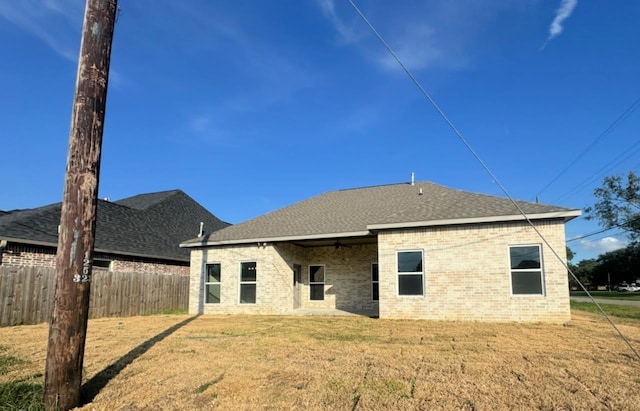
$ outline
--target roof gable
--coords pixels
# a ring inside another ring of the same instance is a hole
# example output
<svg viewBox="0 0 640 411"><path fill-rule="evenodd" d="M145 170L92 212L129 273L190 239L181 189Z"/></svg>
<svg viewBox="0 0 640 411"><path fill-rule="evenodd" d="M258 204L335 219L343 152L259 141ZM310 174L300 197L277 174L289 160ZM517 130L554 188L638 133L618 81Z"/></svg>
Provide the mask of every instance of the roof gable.
<svg viewBox="0 0 640 411"><path fill-rule="evenodd" d="M372 230L385 228L450 224L489 221L506 221L523 218L518 210L509 199L452 189L429 182L417 182L413 185L407 183L333 191L308 199L211 234L206 239L196 238L182 244L186 247L206 244L213 245L217 244L294 239L360 236L370 235ZM574 218L580 211L562 207L518 201L519 207L531 218Z"/></svg>

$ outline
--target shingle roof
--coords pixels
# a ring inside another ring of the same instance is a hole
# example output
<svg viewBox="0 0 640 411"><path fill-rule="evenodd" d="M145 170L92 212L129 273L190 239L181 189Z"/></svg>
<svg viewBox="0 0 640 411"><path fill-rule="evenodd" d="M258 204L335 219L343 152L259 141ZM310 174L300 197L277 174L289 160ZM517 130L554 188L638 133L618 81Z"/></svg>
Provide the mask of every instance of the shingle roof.
<svg viewBox="0 0 640 411"><path fill-rule="evenodd" d="M371 235L372 230L397 227L410 227L524 219L509 199L452 189L429 182L417 182L413 185L407 183L334 191L323 194L216 232L204 238L194 238L181 245L185 247L265 241L323 238L351 237ZM518 201L519 205L529 218L559 218L570 219L580 214L579 210L535 203Z"/></svg>
<svg viewBox="0 0 640 411"><path fill-rule="evenodd" d="M230 225L220 220L179 189L139 195L114 202L98 200L96 228L95 250L102 252L181 261L189 261L188 251L178 247L179 243L193 237L198 234L200 222L204 222L205 232L211 232ZM56 246L60 221L61 202L34 209L18 210L0 215L0 238L27 243Z"/></svg>

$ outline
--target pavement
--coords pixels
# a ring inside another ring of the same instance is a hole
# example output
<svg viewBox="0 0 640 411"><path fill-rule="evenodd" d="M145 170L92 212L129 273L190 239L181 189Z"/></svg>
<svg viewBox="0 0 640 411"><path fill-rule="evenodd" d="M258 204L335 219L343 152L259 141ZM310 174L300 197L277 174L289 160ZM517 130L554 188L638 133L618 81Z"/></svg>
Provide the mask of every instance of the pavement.
<svg viewBox="0 0 640 411"><path fill-rule="evenodd" d="M599 304L603 304L624 305L631 306L640 307L640 301L636 300L611 299L608 298L593 298ZM569 298L573 301L582 302L593 302L589 297L576 296L572 296Z"/></svg>

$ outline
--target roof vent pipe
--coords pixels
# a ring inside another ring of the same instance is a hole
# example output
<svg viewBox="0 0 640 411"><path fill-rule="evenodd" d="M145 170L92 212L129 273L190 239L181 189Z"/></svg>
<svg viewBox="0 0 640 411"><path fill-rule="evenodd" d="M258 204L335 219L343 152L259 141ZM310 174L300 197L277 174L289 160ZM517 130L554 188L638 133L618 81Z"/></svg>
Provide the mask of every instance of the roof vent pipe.
<svg viewBox="0 0 640 411"><path fill-rule="evenodd" d="M411 185L413 186L415 183L415 173L413 172L411 172Z"/></svg>
<svg viewBox="0 0 640 411"><path fill-rule="evenodd" d="M200 222L200 228L198 237L202 237L204 233L204 223L202 222Z"/></svg>

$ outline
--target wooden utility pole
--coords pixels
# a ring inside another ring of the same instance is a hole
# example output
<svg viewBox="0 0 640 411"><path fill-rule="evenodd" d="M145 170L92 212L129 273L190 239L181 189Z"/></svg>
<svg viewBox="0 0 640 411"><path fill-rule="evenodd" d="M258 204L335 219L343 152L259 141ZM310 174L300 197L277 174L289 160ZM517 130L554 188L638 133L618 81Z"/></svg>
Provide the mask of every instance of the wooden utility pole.
<svg viewBox="0 0 640 411"><path fill-rule="evenodd" d="M100 161L112 40L117 8L117 0L87 0L84 19L72 116L56 263L57 270L54 303L50 324L46 360L44 401L46 410L68 410L79 405L85 342L89 307L90 286L92 271Z"/></svg>

